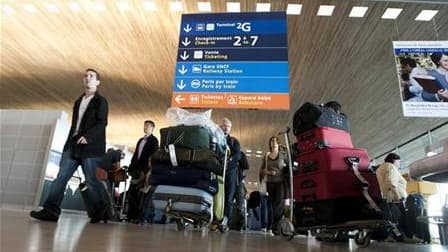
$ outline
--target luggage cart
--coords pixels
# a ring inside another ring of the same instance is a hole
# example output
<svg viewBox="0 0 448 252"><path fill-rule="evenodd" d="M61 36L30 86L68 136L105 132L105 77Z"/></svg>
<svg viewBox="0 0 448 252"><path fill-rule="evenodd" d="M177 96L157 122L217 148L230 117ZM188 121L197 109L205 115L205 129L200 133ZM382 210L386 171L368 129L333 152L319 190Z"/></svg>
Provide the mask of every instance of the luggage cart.
<svg viewBox="0 0 448 252"><path fill-rule="evenodd" d="M201 228L203 234L208 233L209 228L215 220L216 227L220 232L224 233L225 231L221 223L222 219L221 220L217 219L214 213L214 207L220 207L214 205L218 205L224 207L224 192L222 189L222 192L217 192L222 194L223 197L217 200L223 201L219 204L215 204L216 202L210 205L211 210L210 215L207 216L190 212L178 211L173 210L173 199L168 199L167 204L164 209L165 214L170 217L176 222L176 226L178 231L183 231L187 226L192 225L196 228ZM218 188L223 189L225 184L225 176L227 164L227 160L229 153L229 148L225 152L223 159L223 171L222 178L217 174L218 184Z"/></svg>
<svg viewBox="0 0 448 252"><path fill-rule="evenodd" d="M280 232L282 236L287 237L291 236L295 233L294 222L293 223L294 209L293 184L293 168L294 160L292 160L291 148L289 136L290 128L288 127L283 131L278 133L278 135L283 135L286 147L287 152L288 164L288 169L290 181L289 182L289 187L288 189L290 194L289 203L289 211L287 215L281 220L280 225Z"/></svg>
<svg viewBox="0 0 448 252"><path fill-rule="evenodd" d="M376 211L387 211L387 219L390 220L380 219L355 220L332 225L300 226L297 224L297 220L294 220L295 215L292 207L295 203L291 203L291 213L288 218L284 218L281 227L281 235L291 241L297 234L308 235L309 232L319 240L333 242L352 238L358 246L363 248L369 246L371 240L383 240L388 237L375 237L375 232L382 230L386 231L385 234L391 234L394 239L398 241L402 241L403 237L396 225L390 221L392 219L388 208L385 210L381 210L368 193L368 183L359 172L358 167L360 161L358 157L346 157L345 161L352 169L355 175L362 184L362 193L372 209ZM291 161L289 166L290 172L290 190L292 196L293 194L293 188L292 163ZM287 135L287 129L285 139L289 145L289 139ZM291 154L288 148L289 159ZM291 200L293 202L293 195Z"/></svg>

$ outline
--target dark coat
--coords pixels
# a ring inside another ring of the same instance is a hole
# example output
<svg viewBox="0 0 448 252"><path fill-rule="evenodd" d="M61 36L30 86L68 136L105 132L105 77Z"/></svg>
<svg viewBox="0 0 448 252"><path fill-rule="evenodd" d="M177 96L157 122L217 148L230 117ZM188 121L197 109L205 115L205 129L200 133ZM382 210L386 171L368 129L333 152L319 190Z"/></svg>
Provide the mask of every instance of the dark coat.
<svg viewBox="0 0 448 252"><path fill-rule="evenodd" d="M229 135L228 134L226 138L227 140L227 145L229 146L230 150L230 160L229 160L227 169L236 169L241 158L241 153L239 140Z"/></svg>
<svg viewBox="0 0 448 252"><path fill-rule="evenodd" d="M136 147L129 166L129 171L133 177L138 176L139 172L141 172L145 173L149 171L149 158L157 151L159 143L157 138L151 134L148 138L142 150L140 158L138 158L138 148L143 138L140 138L136 145Z"/></svg>
<svg viewBox="0 0 448 252"><path fill-rule="evenodd" d="M105 137L106 139L106 130L108 114L108 103L106 99L97 92L96 92L87 107L82 119L77 135L73 136L75 132L78 118L80 104L84 95L84 94L77 99L74 104L70 131L64 147L64 151L72 151L74 158L80 158L99 157L104 156L106 144ZM76 144L76 141L83 136L87 139L88 144Z"/></svg>

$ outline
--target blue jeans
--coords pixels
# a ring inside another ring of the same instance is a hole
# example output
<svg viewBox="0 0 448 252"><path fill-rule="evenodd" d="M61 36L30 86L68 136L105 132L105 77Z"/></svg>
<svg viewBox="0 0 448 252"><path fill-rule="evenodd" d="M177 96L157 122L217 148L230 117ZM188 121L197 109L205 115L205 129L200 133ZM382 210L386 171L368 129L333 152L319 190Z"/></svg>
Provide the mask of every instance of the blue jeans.
<svg viewBox="0 0 448 252"><path fill-rule="evenodd" d="M229 222L227 223L230 223L230 221L233 215L233 203L237 189L237 187L238 173L237 168L232 168L228 170L226 170L225 181L225 197L224 216L228 217Z"/></svg>
<svg viewBox="0 0 448 252"><path fill-rule="evenodd" d="M261 227L264 228L265 228L269 230L272 229L273 219L273 210L271 202L268 196L262 195L260 195L260 203Z"/></svg>
<svg viewBox="0 0 448 252"><path fill-rule="evenodd" d="M80 159L73 159L71 154L72 153L68 151L63 153L60 162L60 169L56 178L51 184L50 191L46 200L43 205L45 209L56 215L60 215L61 211L60 206L64 197L64 193L68 182L80 164L85 175L87 186L94 189L88 190L89 194L89 198L95 206L102 202L100 194L101 186L99 182L96 177L96 169L101 161L101 157L88 158Z"/></svg>
<svg viewBox="0 0 448 252"><path fill-rule="evenodd" d="M155 211L153 201L153 193L154 192L150 191L146 194L144 194L143 204L142 211L142 217L141 222L144 223L151 223L151 225L154 221Z"/></svg>

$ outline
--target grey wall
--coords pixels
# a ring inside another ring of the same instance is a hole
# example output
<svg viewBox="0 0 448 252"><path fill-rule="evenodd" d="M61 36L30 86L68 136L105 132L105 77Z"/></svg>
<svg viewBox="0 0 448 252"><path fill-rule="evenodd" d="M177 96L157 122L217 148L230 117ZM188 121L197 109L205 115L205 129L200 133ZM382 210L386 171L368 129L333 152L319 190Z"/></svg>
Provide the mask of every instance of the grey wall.
<svg viewBox="0 0 448 252"><path fill-rule="evenodd" d="M1 134L0 143L0 179L0 207L27 208L32 207L35 202L37 195L40 195L40 181L42 181L47 163L47 159L53 138L53 133L56 127L58 120L63 121L67 121L67 115L64 111L34 110L0 110L0 116L1 120L0 129Z"/></svg>

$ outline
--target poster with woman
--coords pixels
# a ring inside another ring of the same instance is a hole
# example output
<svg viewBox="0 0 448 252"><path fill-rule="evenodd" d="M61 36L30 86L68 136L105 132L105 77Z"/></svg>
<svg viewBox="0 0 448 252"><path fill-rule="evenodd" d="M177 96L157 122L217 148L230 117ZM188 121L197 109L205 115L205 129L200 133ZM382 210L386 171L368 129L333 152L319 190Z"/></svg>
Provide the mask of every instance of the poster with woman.
<svg viewBox="0 0 448 252"><path fill-rule="evenodd" d="M395 59L404 116L409 117L448 117L448 41L394 41L393 44Z"/></svg>

